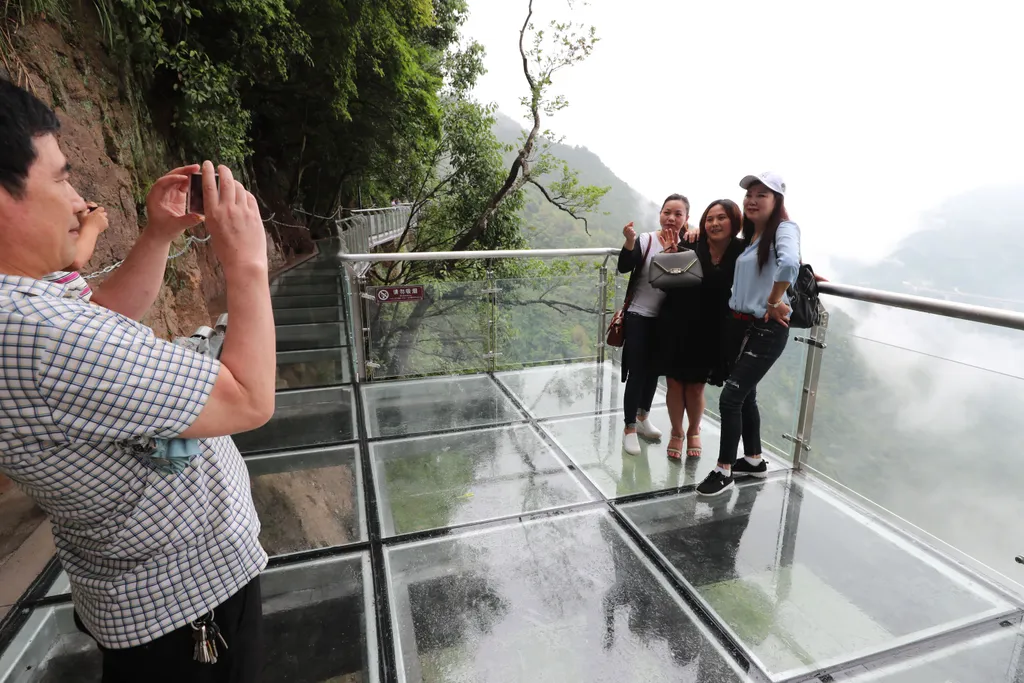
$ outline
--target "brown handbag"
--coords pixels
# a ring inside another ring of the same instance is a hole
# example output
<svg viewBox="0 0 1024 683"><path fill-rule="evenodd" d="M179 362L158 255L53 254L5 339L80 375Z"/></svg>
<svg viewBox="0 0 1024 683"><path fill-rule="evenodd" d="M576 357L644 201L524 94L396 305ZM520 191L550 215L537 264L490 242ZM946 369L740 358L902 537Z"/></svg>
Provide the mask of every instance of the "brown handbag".
<svg viewBox="0 0 1024 683"><path fill-rule="evenodd" d="M640 269L635 269L627 286L627 291L623 307L615 312L607 330L606 337L606 344L612 347L621 348L624 344L624 317L632 300L636 285L634 281L634 275L638 276L640 271L647 259L654 237L650 236L647 247L643 252Z"/></svg>

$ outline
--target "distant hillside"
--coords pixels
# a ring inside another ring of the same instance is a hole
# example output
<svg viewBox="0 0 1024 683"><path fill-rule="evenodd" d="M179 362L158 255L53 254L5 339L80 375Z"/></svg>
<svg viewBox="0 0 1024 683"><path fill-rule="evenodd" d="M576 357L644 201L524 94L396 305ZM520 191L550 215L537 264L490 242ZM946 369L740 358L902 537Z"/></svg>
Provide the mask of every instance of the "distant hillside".
<svg viewBox="0 0 1024 683"><path fill-rule="evenodd" d="M924 229L907 237L889 258L869 266L838 263L837 267L846 283L1001 308L1024 310L1024 270L1020 266L1020 255L1024 248L1024 186L984 188L952 198L925 218Z"/></svg>
<svg viewBox="0 0 1024 683"><path fill-rule="evenodd" d="M580 181L585 184L612 187L603 199L598 213L588 215L590 236L585 231L582 221L576 221L547 202L537 189L527 187L527 204L523 211L531 247L536 248L574 248L608 246L619 246L622 241L621 231L624 225L632 220L638 221L655 215L659 207L633 189L604 164L598 156L586 148L555 144L549 150L579 172ZM515 143L524 129L515 121L499 112L494 129L496 135L502 143ZM507 160L511 162L511 153Z"/></svg>

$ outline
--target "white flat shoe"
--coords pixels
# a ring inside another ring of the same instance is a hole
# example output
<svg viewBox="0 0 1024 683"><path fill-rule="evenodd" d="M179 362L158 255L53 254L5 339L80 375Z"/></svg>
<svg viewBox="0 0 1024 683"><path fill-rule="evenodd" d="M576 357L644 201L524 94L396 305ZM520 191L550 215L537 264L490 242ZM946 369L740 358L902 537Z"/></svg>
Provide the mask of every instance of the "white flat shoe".
<svg viewBox="0 0 1024 683"><path fill-rule="evenodd" d="M637 434L644 439L654 441L660 440L663 434L651 421L649 417L646 419L638 420L636 424L637 430Z"/></svg>
<svg viewBox="0 0 1024 683"><path fill-rule="evenodd" d="M638 455L641 453L641 449L637 433L631 433L623 435L623 448L627 454L634 455Z"/></svg>

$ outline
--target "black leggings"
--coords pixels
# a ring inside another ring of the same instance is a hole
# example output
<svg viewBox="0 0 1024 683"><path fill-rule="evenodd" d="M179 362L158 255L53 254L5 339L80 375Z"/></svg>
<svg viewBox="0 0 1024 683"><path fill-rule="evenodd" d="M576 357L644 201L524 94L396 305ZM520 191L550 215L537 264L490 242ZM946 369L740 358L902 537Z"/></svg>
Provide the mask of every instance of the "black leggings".
<svg viewBox="0 0 1024 683"><path fill-rule="evenodd" d="M627 313L624 322L624 333L623 364L627 374L627 378L624 396L624 417L626 428L635 425L639 411L650 412L656 391L659 377L653 367L653 362L656 326L656 318Z"/></svg>

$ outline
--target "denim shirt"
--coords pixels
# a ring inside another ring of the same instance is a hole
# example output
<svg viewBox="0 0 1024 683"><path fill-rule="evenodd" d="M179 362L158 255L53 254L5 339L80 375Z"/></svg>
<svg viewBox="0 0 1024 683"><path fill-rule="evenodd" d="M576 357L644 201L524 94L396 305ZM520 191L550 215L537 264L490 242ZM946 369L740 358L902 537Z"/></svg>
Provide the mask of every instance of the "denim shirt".
<svg viewBox="0 0 1024 683"><path fill-rule="evenodd" d="M776 282L785 282L794 283L798 274L801 262L800 253L800 230L796 223L784 220L778 227L774 244L770 248L770 256L763 269L759 269L757 259L758 246L760 239L748 245L737 261L733 286L729 305L732 310L762 318L766 315L768 299ZM783 301L789 304L788 295L783 294Z"/></svg>

